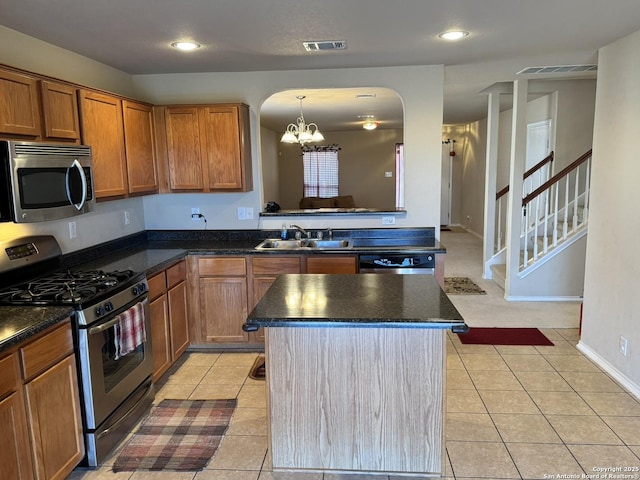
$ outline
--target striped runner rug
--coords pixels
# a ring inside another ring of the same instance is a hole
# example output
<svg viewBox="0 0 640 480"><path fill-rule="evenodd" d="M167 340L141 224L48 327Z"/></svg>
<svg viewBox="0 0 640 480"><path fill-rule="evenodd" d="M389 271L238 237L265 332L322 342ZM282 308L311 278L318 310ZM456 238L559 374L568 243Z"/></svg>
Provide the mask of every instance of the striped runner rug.
<svg viewBox="0 0 640 480"><path fill-rule="evenodd" d="M177 400L165 399L144 419L140 427L119 454L113 466L113 472L144 470L154 471L159 470L192 471L203 470L214 455L228 427L237 403L237 399L209 400Z"/></svg>

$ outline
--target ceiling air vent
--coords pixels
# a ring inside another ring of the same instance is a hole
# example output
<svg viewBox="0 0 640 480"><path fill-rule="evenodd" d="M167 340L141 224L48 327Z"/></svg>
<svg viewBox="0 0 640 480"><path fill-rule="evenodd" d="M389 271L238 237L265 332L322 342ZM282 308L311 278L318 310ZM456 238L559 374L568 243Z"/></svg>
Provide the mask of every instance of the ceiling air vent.
<svg viewBox="0 0 640 480"><path fill-rule="evenodd" d="M334 50L345 50L347 47L347 41L307 41L303 42L304 48L309 52L327 51Z"/></svg>
<svg viewBox="0 0 640 480"><path fill-rule="evenodd" d="M597 71L597 65L561 65L559 66L548 66L528 67L516 73L516 75L529 75L542 74L565 73L592 72Z"/></svg>

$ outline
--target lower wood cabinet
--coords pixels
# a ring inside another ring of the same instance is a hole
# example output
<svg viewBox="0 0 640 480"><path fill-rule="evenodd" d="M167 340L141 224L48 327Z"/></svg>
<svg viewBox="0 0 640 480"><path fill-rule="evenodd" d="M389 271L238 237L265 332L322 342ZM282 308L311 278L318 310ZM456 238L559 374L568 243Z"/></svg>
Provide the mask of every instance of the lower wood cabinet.
<svg viewBox="0 0 640 480"><path fill-rule="evenodd" d="M150 304L152 345L154 364L154 381L157 381L188 347L190 343L187 310L186 262L183 260L148 279Z"/></svg>
<svg viewBox="0 0 640 480"><path fill-rule="evenodd" d="M33 471L24 402L21 381L19 377L17 354L11 354L0 360L0 423L1 427L0 432L0 478L24 480L33 478Z"/></svg>
<svg viewBox="0 0 640 480"><path fill-rule="evenodd" d="M199 315L198 342L203 343L230 343L247 342L249 338L248 333L243 331L242 327L248 312L248 294L246 261L244 256L235 257L218 256L214 257L198 257L193 268L197 270Z"/></svg>
<svg viewBox="0 0 640 480"><path fill-rule="evenodd" d="M262 256L260 257L250 257L251 273L251 296L250 311L254 308L275 280L279 274L297 274L302 272L302 256L282 256L272 257ZM264 342L264 330L266 329L262 328L252 334L253 339L258 342Z"/></svg>
<svg viewBox="0 0 640 480"><path fill-rule="evenodd" d="M77 376L70 321L63 324L49 329L35 339L26 342L0 360L0 446L0 478L25 479L65 479L85 455Z"/></svg>
<svg viewBox="0 0 640 480"><path fill-rule="evenodd" d="M358 257L354 255L311 255L306 257L306 273L321 274L353 274L358 273Z"/></svg>
<svg viewBox="0 0 640 480"><path fill-rule="evenodd" d="M191 341L195 344L260 344L264 342L264 328L250 334L243 331L242 326L246 320L248 314L257 304L279 274L319 273L352 274L357 273L358 264L356 255L258 255L236 256L201 256L189 257L188 262L190 289L190 304L199 306L191 313Z"/></svg>

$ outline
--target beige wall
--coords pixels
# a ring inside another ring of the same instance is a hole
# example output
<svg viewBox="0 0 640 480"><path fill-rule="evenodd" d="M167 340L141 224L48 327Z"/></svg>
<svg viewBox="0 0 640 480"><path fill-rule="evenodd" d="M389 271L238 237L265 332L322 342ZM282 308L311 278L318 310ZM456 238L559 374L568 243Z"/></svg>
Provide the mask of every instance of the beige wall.
<svg viewBox="0 0 640 480"><path fill-rule="evenodd" d="M355 206L391 210L395 209L395 145L402 142L402 130L378 129L373 131L343 131L339 132L323 131L325 145L336 144L340 146L339 157L339 191L341 195L353 195ZM280 179L279 203L283 209L297 209L303 192L303 172L300 146L295 144L280 144L278 152ZM385 177L385 172L392 172L392 177ZM268 160L263 157L263 165Z"/></svg>
<svg viewBox="0 0 640 480"><path fill-rule="evenodd" d="M584 292L584 303L581 346L614 374L640 397L640 297L638 293L640 285L640 258L637 254L640 225L638 219L640 164L637 145L640 120L640 90L637 85L640 77L640 30L599 50L598 81L596 99L593 145L593 174L591 186L591 203ZM628 339L628 353L626 357L619 353L619 343L621 335Z"/></svg>

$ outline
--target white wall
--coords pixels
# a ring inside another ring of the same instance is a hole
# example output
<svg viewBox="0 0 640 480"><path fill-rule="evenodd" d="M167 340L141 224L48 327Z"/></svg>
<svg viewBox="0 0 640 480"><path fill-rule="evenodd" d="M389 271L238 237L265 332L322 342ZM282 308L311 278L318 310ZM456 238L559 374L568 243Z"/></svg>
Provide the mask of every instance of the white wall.
<svg viewBox="0 0 640 480"><path fill-rule="evenodd" d="M600 49L599 56L593 146L593 173L591 189L591 204L584 292L584 303L581 347L594 356L599 362L635 385L635 394L640 396L640 283L640 257L637 253L640 235L640 223L638 219L640 164L638 149L638 132L640 125L640 90L637 83L640 78L640 31ZM628 354L625 358L619 352L620 335L628 339Z"/></svg>
<svg viewBox="0 0 640 480"><path fill-rule="evenodd" d="M194 228L189 214L191 206L199 206L208 219L208 228L281 228L282 219L259 219L257 214L263 206L264 198L262 184L261 145L258 113L262 104L269 96L278 91L300 88L383 87L394 89L402 99L404 108L405 196L406 216L397 217L395 226L439 226L442 112L443 106L443 65L408 67L226 73L208 73L134 76L134 80L137 96L154 104L242 102L250 106L254 188L252 192L240 194L190 194L158 195L144 199L146 227L150 229ZM381 227L380 216L363 216L341 217L314 217L295 218L302 227ZM238 206L254 208L256 219L243 221L236 220L236 210Z"/></svg>

